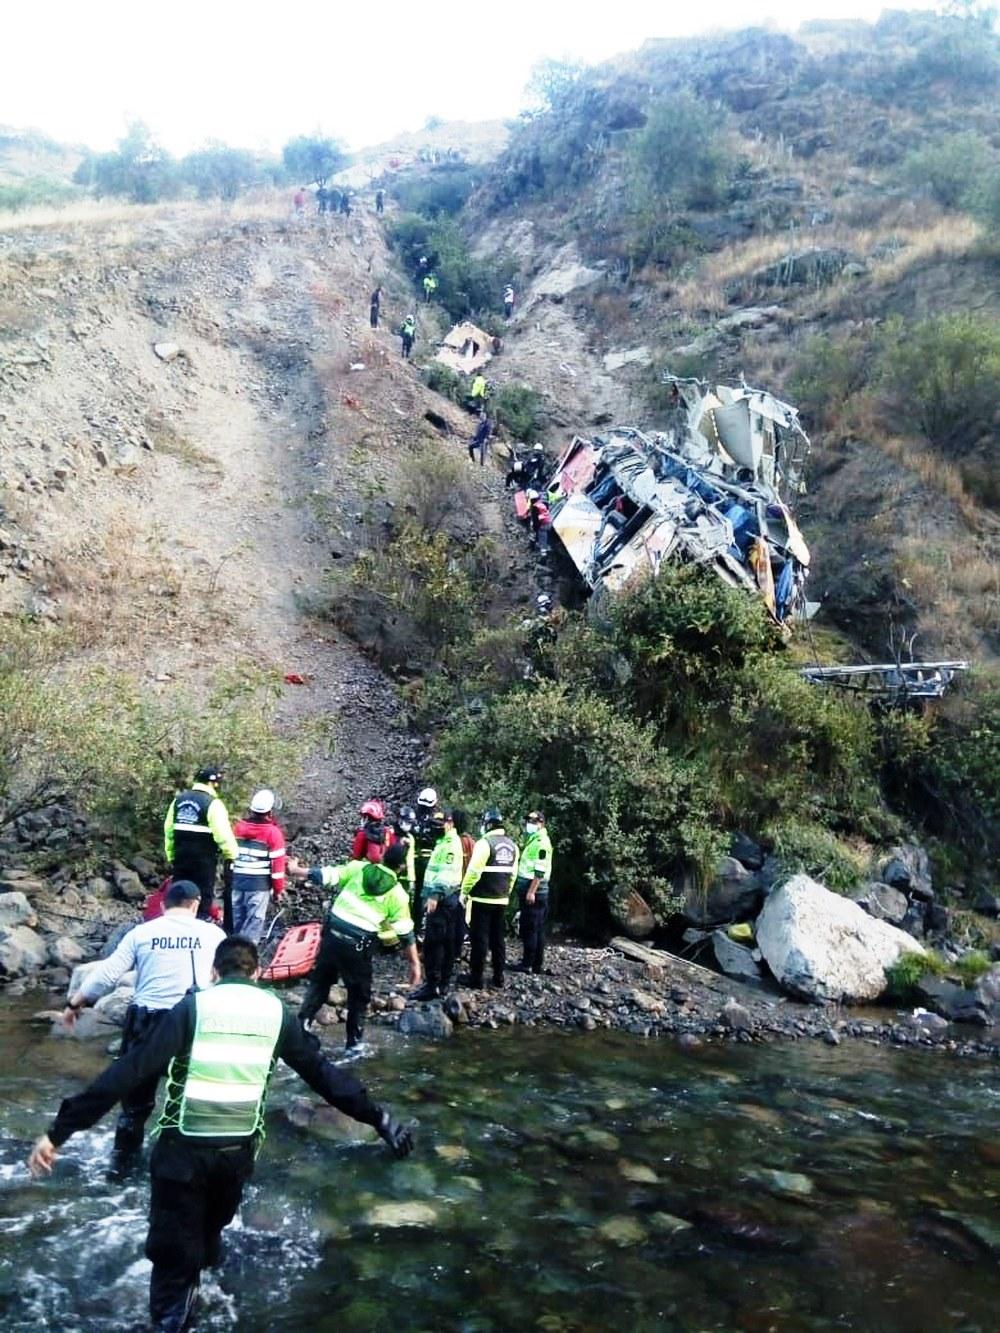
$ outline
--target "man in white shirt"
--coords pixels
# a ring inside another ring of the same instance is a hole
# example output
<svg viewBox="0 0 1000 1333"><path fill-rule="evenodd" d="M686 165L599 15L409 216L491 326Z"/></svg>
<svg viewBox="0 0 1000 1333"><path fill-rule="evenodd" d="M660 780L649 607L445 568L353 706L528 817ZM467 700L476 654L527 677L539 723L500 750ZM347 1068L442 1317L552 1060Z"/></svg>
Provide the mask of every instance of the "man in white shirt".
<svg viewBox="0 0 1000 1333"><path fill-rule="evenodd" d="M126 1013L119 1055L124 1055L143 1041L158 1023L190 990L207 988L211 984L214 952L226 935L216 924L198 919L200 888L190 880L177 880L166 890L164 915L133 927L109 957L88 972L79 990L70 996L62 1022L72 1029L79 1011L106 995L126 973L136 970L136 984L133 998ZM115 1134L115 1153L125 1158L141 1147L146 1120L153 1110L160 1073L137 1086L123 1100Z"/></svg>

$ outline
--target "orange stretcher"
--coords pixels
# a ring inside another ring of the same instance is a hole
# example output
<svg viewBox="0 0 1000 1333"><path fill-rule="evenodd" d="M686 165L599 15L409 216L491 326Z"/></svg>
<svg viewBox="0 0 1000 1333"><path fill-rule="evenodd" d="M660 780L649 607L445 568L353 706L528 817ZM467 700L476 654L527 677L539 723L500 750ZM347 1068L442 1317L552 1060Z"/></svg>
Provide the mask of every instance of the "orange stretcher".
<svg viewBox="0 0 1000 1333"><path fill-rule="evenodd" d="M290 981L306 976L313 968L319 949L322 926L321 922L309 922L290 927L282 937L271 962L261 973L260 980L264 982L277 982Z"/></svg>
<svg viewBox="0 0 1000 1333"><path fill-rule="evenodd" d="M514 497L514 505L517 518L523 520L527 518L529 510L529 504L525 490L517 490Z"/></svg>

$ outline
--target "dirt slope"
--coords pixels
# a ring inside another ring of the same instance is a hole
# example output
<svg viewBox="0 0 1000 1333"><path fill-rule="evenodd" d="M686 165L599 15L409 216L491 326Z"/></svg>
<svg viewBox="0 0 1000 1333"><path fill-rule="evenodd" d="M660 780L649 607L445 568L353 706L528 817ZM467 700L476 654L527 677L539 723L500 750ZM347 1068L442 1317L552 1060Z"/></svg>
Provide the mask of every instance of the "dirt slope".
<svg viewBox="0 0 1000 1333"><path fill-rule="evenodd" d="M407 294L392 275L379 226L370 214L299 225L277 216L236 222L189 206L79 230L11 232L0 257L4 309L12 314L0 347L0 606L51 617L73 629L90 660L125 667L155 690L171 679L190 679L196 687L237 658L303 675L306 686L286 686L279 708L287 719L317 717L330 724L330 741L306 758L293 816L340 849L358 802L373 790L392 798L411 794L421 759L420 741L403 734L394 689L348 640L301 613L299 600L319 583L330 552L349 553L357 539L359 516L373 493L393 494L397 457L427 428L422 416L429 405L465 432L462 416L424 389L388 331L368 329L368 294L377 279L386 282L386 324L398 324ZM175 359L162 361L152 349L164 341L180 347Z"/></svg>

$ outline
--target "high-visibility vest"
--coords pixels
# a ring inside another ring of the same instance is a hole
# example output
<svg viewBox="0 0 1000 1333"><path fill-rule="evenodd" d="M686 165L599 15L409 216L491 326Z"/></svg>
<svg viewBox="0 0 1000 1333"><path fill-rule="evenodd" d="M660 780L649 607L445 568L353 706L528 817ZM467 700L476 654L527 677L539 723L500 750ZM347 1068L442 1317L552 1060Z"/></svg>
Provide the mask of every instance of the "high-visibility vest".
<svg viewBox="0 0 1000 1333"><path fill-rule="evenodd" d="M385 926L389 926L396 936L405 936L413 933L414 927L410 911L408 894L393 873L383 866L377 868L386 875L392 875L393 886L380 895L371 895L364 889L363 880L364 871L370 862L355 861L341 867L327 867L322 870L324 887L338 886L339 892L332 898L330 910L331 923L335 928L339 925L346 927L348 933L361 936L374 936L380 934Z"/></svg>
<svg viewBox="0 0 1000 1333"><path fill-rule="evenodd" d="M502 830L496 829L486 834L476 845L467 875L471 874L477 860L477 853L485 842L488 846L486 863L482 867L478 878L467 891L471 901L489 904L507 904L512 884L518 865L518 852L515 842Z"/></svg>
<svg viewBox="0 0 1000 1333"><path fill-rule="evenodd" d="M431 852L423 880L422 893L425 898L446 895L455 891L460 887L462 879L463 851L461 837L453 827L441 834Z"/></svg>
<svg viewBox="0 0 1000 1333"><path fill-rule="evenodd" d="M196 1023L190 1053L172 1060L168 1070L167 1099L157 1129L174 1128L187 1137L249 1138L262 1131L266 1095L285 1010L276 995L245 982L222 982L195 995Z"/></svg>
<svg viewBox="0 0 1000 1333"><path fill-rule="evenodd" d="M539 881L538 889L542 891L547 890L552 868L552 844L546 829L542 826L538 831L529 836L521 852L518 870L518 878L528 882L537 877Z"/></svg>

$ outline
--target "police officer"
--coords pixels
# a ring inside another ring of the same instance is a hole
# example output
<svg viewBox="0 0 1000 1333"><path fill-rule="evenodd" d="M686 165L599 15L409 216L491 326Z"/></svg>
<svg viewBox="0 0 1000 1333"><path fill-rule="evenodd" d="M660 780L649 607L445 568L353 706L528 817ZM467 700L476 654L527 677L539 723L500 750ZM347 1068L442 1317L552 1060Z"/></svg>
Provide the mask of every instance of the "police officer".
<svg viewBox="0 0 1000 1333"><path fill-rule="evenodd" d="M159 1023L190 989L209 986L215 949L225 937L219 926L196 919L200 897L199 886L188 880L174 880L165 893L163 915L131 928L110 956L88 971L78 991L70 995L62 1017L65 1027L72 1028L80 1011L111 991L122 976L133 970L137 973L134 994L125 1016L120 1053L122 1057L144 1042L156 1029ZM119 1160L140 1149L146 1121L153 1110L161 1069L124 1094L113 1145Z"/></svg>
<svg viewBox="0 0 1000 1333"><path fill-rule="evenodd" d="M151 1184L149 1229L144 1253L152 1262L149 1304L154 1329L164 1333L179 1333L190 1324L202 1268L218 1263L222 1231L235 1215L264 1135L264 1105L276 1058L281 1057L323 1099L356 1120L372 1126L399 1158L413 1149L411 1133L371 1100L365 1088L350 1074L324 1059L317 1040L307 1033L273 993L254 985L260 963L255 945L235 935L221 942L214 954L214 986L187 996L169 1012L147 1041L110 1065L84 1092L63 1101L53 1125L36 1141L27 1163L33 1175L51 1172L58 1150L73 1133L93 1126L110 1108L169 1065L167 1095L150 1164Z"/></svg>
<svg viewBox="0 0 1000 1333"><path fill-rule="evenodd" d="M475 845L462 884L462 901L471 901L470 938L470 984L475 989L482 989L485 960L488 950L491 958L493 986L500 987L504 985L505 947L505 915L512 885L518 869L518 852L515 842L505 833L503 815L495 807L484 811L481 825L482 835Z"/></svg>
<svg viewBox="0 0 1000 1333"><path fill-rule="evenodd" d="M198 916L208 920L214 894L219 852L230 866L238 854L238 847L226 807L217 793L223 774L218 765L204 765L196 774L191 788L178 793L171 802L164 821L164 846L165 856L175 878L192 880L200 888L201 900Z"/></svg>
<svg viewBox="0 0 1000 1333"><path fill-rule="evenodd" d="M414 832L417 821L416 811L411 805L402 805L399 810L397 817L392 826L393 840L405 848L406 856L396 873L406 889L413 909L416 880L416 841Z"/></svg>
<svg viewBox="0 0 1000 1333"><path fill-rule="evenodd" d="M450 984L455 959L456 919L464 913L459 894L462 881L463 846L452 813L438 810L432 816L431 824L438 836L429 858L423 880L422 897L425 920L424 947L423 951L426 980L423 986L409 997L415 1000L426 1000L440 997Z"/></svg>
<svg viewBox="0 0 1000 1333"><path fill-rule="evenodd" d="M410 985L416 987L422 978L407 894L395 873L405 861L405 850L396 843L387 850L381 863L355 860L339 866L315 867L307 870L296 861L289 861L289 875L335 891L323 927L319 952L299 1014L302 1024L310 1023L327 999L331 984L341 979L347 991L346 1047L349 1051L362 1042L364 1017L371 998L373 953L380 934L390 934L404 945L410 968Z"/></svg>
<svg viewBox="0 0 1000 1333"><path fill-rule="evenodd" d="M539 974L543 970L545 927L547 921L552 858L552 844L545 826L544 814L540 811L533 811L528 814L525 824L526 840L520 854L516 884L520 917L520 933L523 949L522 960L518 970Z"/></svg>

